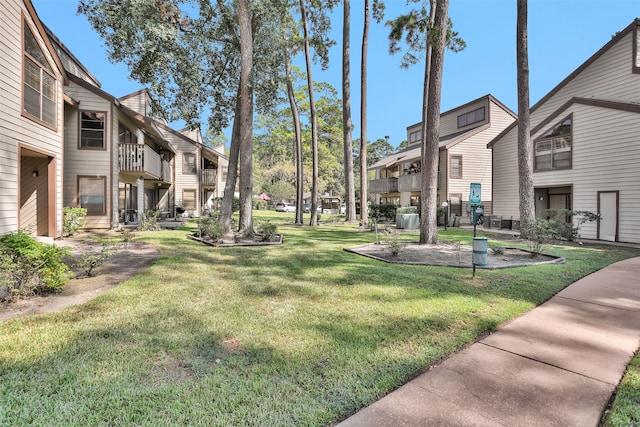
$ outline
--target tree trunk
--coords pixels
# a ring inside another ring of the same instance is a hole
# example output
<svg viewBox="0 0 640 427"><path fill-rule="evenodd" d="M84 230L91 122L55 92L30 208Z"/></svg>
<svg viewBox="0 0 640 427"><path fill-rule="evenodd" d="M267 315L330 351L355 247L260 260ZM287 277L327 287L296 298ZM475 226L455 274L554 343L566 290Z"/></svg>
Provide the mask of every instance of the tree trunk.
<svg viewBox="0 0 640 427"><path fill-rule="evenodd" d="M309 94L310 113L312 142L312 167L311 216L310 225L316 226L318 222L317 210L318 196L318 141L317 118L314 96L309 37L308 25L304 0L300 0L301 17L303 25L304 39L304 46L306 66L308 90Z"/></svg>
<svg viewBox="0 0 640 427"><path fill-rule="evenodd" d="M238 15L240 39L240 58L241 62L239 98L240 112L239 134L240 138L240 151L239 155L240 171L240 204L239 235L244 236L249 236L253 234L252 202L253 190L252 152L253 148L252 140L253 128L253 93L251 80L253 69L253 40L251 20L251 14L247 0L238 0Z"/></svg>
<svg viewBox="0 0 640 427"><path fill-rule="evenodd" d="M303 162L302 139L300 122L300 118L293 85L291 69L290 55L287 51L286 60L286 80L287 94L289 101L292 114L292 118L295 137L295 148L294 152L295 156L296 174L296 207L295 224L299 225L303 225L303 199L304 185Z"/></svg>
<svg viewBox="0 0 640 427"><path fill-rule="evenodd" d="M420 244L437 243L437 186L439 155L439 128L440 84L437 88L437 107L435 106L434 81L436 77L432 74L437 72L434 62L438 59L434 51L439 49L440 37L427 42L423 94L423 109L421 130L422 136L422 151L421 200L420 207L421 211L420 234ZM440 20L436 11L442 0L430 0L430 22L428 31L431 33ZM442 62L438 71L442 74ZM443 45L441 57L445 55ZM432 121L435 114L435 122Z"/></svg>
<svg viewBox="0 0 640 427"><path fill-rule="evenodd" d="M368 227L368 192L367 159L367 70L368 48L370 17L370 0L364 0L364 18L361 59L361 114L360 118L361 122L360 149L360 221L362 229Z"/></svg>
<svg viewBox="0 0 640 427"><path fill-rule="evenodd" d="M517 0L517 75L518 97L518 159L519 181L519 193L520 197L519 208L521 224L525 224L535 217L535 207L533 179L533 147L530 134L529 88L528 46L527 23L527 0ZM526 227L522 227L521 233L526 234Z"/></svg>
<svg viewBox="0 0 640 427"><path fill-rule="evenodd" d="M343 108L344 170L345 184L346 222L355 222L356 218L355 207L355 190L353 160L353 153L352 132L353 126L352 122L351 109L350 64L350 0L343 0L344 5L343 16L343 49L342 74Z"/></svg>
<svg viewBox="0 0 640 427"><path fill-rule="evenodd" d="M233 241L233 234L235 230L231 230L231 219L233 212L233 202L235 191L237 176L240 147L239 123L240 119L240 87L238 87L233 125L232 130L227 178L226 182L221 206L220 219L221 224L224 230L224 241Z"/></svg>

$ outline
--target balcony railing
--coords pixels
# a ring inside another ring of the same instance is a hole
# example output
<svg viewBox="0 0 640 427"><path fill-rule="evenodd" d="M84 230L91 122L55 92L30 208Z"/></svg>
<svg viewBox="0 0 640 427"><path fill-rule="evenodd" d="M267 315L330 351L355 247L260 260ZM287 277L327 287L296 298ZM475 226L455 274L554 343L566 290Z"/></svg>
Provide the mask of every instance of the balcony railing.
<svg viewBox="0 0 640 427"><path fill-rule="evenodd" d="M208 186L216 186L217 169L203 169L201 170L200 181L201 185Z"/></svg>
<svg viewBox="0 0 640 427"><path fill-rule="evenodd" d="M141 144L122 143L118 145L119 154L119 163L121 172L133 172L138 173L146 178L159 179L162 177L162 161L160 155L147 145Z"/></svg>
<svg viewBox="0 0 640 427"><path fill-rule="evenodd" d="M398 192L398 178L392 177L390 178L385 178L373 180L369 181L369 193L385 193Z"/></svg>
<svg viewBox="0 0 640 427"><path fill-rule="evenodd" d="M417 173L415 174L403 175L398 178L398 191L400 192L421 191L421 173ZM444 188L444 184L441 173L438 171L437 188L438 189Z"/></svg>

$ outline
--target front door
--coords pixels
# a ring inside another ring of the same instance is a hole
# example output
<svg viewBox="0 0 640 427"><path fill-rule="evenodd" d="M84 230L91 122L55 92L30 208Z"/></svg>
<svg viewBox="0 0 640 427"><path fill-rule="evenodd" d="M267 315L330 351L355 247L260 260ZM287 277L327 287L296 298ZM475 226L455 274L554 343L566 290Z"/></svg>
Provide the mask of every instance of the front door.
<svg viewBox="0 0 640 427"><path fill-rule="evenodd" d="M608 241L617 241L618 219L618 191L612 191L610 192L598 192L598 213L600 216L600 220L598 224L598 239Z"/></svg>

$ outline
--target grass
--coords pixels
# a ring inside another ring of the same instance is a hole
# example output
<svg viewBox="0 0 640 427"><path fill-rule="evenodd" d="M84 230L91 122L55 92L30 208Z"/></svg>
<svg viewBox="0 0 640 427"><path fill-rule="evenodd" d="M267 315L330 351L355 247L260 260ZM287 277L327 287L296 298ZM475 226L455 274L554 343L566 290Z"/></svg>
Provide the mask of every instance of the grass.
<svg viewBox="0 0 640 427"><path fill-rule="evenodd" d="M623 426L636 426L640 425L640 351L628 366L625 374L618 388L616 397L610 410L606 414L603 425L606 427Z"/></svg>
<svg viewBox="0 0 640 427"><path fill-rule="evenodd" d="M319 227L278 226L285 239L282 246L214 249L186 239L189 229L138 233L136 239L160 247L163 255L156 265L120 286L84 304L58 312L2 322L0 340L0 425L249 425L272 426L325 425L337 422L412 378L482 334L536 306L578 278L618 260L640 255L638 250L622 248L551 246L547 251L567 258L567 264L479 272L472 279L470 270L381 263L343 251L344 247L375 241L375 234L355 231L354 226L329 219ZM471 242L471 234L451 229L441 232L442 240ZM293 221L293 214L256 211L257 216L278 221ZM402 239L417 240L417 233L402 233Z"/></svg>

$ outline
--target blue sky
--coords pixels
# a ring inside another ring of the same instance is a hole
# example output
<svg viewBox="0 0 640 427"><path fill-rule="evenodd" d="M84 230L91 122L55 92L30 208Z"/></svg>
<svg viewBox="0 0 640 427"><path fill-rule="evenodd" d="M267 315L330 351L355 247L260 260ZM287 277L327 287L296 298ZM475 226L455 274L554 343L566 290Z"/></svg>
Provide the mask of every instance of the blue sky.
<svg viewBox="0 0 640 427"><path fill-rule="evenodd" d="M459 53L446 53L442 93L442 112L451 109L489 93L517 113L516 67L515 60L516 0L451 0L449 14L457 31L467 44L467 48ZM611 39L612 35L623 29L640 15L640 2L636 0L529 0L529 42L530 98L532 105L536 102ZM372 22L369 49L369 81L367 139L371 141L387 136L394 147L406 138L406 127L421 121L423 62L409 69L400 69L400 56L388 56L388 27ZM139 90L142 85L128 79L128 71L123 64L112 64L107 61L103 42L92 30L84 16L76 14L77 0L32 0L40 18L100 81L104 90L117 97ZM354 139L360 136L359 66L362 35L362 0L351 0L352 22L351 52L352 56L352 110L354 126ZM333 35L337 43L331 52L330 68L326 71L313 70L314 80L328 82L341 91L341 51L342 7L335 12ZM408 11L405 0L387 0L385 21Z"/></svg>

